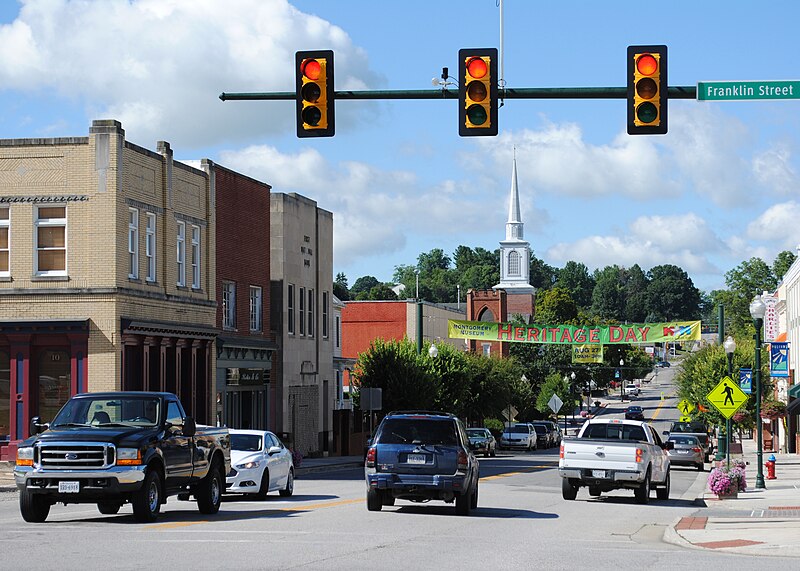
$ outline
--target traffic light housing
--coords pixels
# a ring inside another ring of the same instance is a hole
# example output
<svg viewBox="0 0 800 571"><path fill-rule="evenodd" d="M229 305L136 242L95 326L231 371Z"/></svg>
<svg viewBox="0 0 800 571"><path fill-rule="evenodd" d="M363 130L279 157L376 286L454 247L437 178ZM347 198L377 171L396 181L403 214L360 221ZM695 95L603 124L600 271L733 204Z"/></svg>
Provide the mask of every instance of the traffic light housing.
<svg viewBox="0 0 800 571"><path fill-rule="evenodd" d="M498 79L497 66L498 52L496 48L459 49L459 136L496 136L498 132L498 89L497 85Z"/></svg>
<svg viewBox="0 0 800 571"><path fill-rule="evenodd" d="M334 80L334 62L332 50L317 50L315 51L297 51L295 59L296 81L296 112L297 134L298 138L317 137L332 137L335 133Z"/></svg>
<svg viewBox="0 0 800 571"><path fill-rule="evenodd" d="M668 94L667 65L667 45L654 45L652 46L628 46L627 51L627 131L629 135L667 134L667 108Z"/></svg>

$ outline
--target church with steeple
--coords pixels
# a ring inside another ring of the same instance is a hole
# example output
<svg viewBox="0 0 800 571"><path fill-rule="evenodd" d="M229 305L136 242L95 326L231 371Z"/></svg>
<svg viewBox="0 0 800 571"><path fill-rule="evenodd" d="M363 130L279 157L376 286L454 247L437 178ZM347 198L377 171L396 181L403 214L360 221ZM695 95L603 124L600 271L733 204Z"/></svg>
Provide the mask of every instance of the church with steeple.
<svg viewBox="0 0 800 571"><path fill-rule="evenodd" d="M512 167L512 176L508 215L505 230L505 239L500 242L500 282L490 290L469 290L467 297L467 319L473 321L500 322L510 321L516 317L521 317L528 323L532 322L535 310L535 289L530 283L530 262L531 254L530 245L524 238L524 225L521 218L516 159L514 156ZM480 352L487 356L495 353L508 356L508 343L492 342L481 342L480 348L477 341L469 340L469 349L474 352Z"/></svg>

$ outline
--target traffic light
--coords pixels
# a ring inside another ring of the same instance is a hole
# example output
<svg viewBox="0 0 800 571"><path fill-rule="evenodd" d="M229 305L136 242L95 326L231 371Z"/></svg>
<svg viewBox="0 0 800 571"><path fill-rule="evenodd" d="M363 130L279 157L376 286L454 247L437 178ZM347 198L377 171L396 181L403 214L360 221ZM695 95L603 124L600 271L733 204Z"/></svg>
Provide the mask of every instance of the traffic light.
<svg viewBox="0 0 800 571"><path fill-rule="evenodd" d="M667 45L656 45L654 46L628 46L627 51L627 131L629 135L652 134L667 134L667 93L668 89L667 72Z"/></svg>
<svg viewBox="0 0 800 571"><path fill-rule="evenodd" d="M481 49L459 49L459 136L496 136L498 132L497 112L498 108L497 66L498 52L497 48L485 48Z"/></svg>
<svg viewBox="0 0 800 571"><path fill-rule="evenodd" d="M319 50L315 51L298 51L295 58L296 82L297 137L301 138L312 137L332 137L335 133L334 92L334 63L332 50Z"/></svg>

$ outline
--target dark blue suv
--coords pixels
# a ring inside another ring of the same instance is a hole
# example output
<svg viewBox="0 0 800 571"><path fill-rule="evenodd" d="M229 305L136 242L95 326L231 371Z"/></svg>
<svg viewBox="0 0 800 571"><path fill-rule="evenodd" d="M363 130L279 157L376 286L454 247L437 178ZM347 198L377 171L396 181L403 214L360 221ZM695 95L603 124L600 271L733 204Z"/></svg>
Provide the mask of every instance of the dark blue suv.
<svg viewBox="0 0 800 571"><path fill-rule="evenodd" d="M374 439L367 451L365 466L365 475L367 487L367 510L380 511L383 505L393 505L396 498L419 502L439 500L449 503L455 502L456 512L460 515L468 515L471 509L477 508L478 495L479 463L469 447L469 440L462 422L452 414L427 411L403 411L389 413L379 425Z"/></svg>

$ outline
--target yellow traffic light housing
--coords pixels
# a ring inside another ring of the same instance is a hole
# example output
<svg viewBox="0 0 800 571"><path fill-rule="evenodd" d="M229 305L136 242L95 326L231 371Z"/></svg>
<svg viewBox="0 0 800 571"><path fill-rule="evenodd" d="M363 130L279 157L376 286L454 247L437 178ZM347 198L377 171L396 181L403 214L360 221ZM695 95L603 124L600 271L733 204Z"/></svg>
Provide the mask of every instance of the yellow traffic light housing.
<svg viewBox="0 0 800 571"><path fill-rule="evenodd" d="M653 46L628 46L627 51L627 131L629 135L652 134L667 134L667 108L668 96L667 67L667 45L655 45Z"/></svg>
<svg viewBox="0 0 800 571"><path fill-rule="evenodd" d="M459 136L496 136L498 132L497 112L498 108L497 66L498 52L496 48L484 48L480 49L459 49Z"/></svg>
<svg viewBox="0 0 800 571"><path fill-rule="evenodd" d="M335 135L334 80L333 50L297 51L295 58L296 84L296 112L297 134L298 138L315 137L330 137Z"/></svg>

